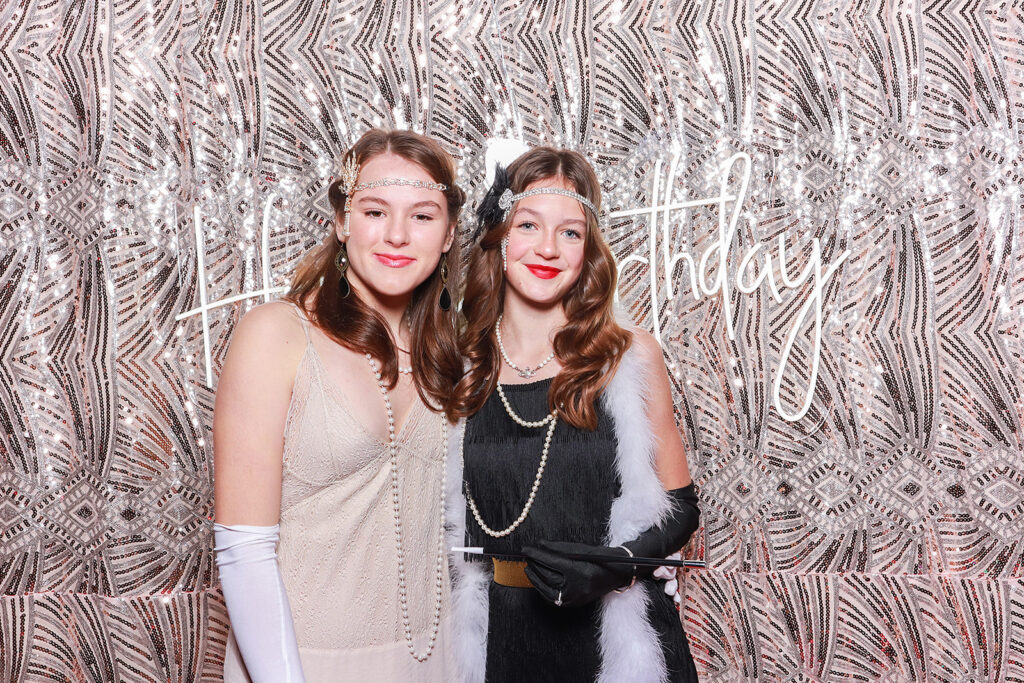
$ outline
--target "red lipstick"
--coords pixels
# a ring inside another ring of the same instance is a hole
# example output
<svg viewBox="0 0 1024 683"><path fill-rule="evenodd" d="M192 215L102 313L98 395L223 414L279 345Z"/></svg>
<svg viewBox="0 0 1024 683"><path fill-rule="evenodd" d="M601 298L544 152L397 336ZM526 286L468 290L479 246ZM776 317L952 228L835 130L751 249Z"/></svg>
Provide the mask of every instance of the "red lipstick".
<svg viewBox="0 0 1024 683"><path fill-rule="evenodd" d="M541 279L551 279L557 276L561 271L561 269L537 264L531 264L526 266L533 275Z"/></svg>

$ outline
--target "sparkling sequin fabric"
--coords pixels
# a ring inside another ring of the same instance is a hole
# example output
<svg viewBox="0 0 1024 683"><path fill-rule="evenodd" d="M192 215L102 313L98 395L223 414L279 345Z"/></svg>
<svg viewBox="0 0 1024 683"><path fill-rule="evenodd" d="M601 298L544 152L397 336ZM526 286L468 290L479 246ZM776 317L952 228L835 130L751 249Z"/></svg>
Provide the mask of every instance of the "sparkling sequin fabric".
<svg viewBox="0 0 1024 683"><path fill-rule="evenodd" d="M210 548L212 392L233 325L246 307L276 296L302 253L321 239L330 215L325 190L338 155L369 125L411 126L435 136L459 159L460 181L474 200L482 196L485 150L494 137L571 146L593 158L605 190L606 233L622 268L620 302L633 319L662 338L675 387L678 415L704 504L703 529L687 552L710 565L685 575L683 615L698 668L709 681L992 681L1024 679L1024 459L1022 455L1024 284L1021 181L1024 11L1018 3L810 2L446 2L190 3L162 0L126 3L14 0L0 3L0 673L3 680L217 680L227 631ZM739 152L751 159L746 190L742 158L726 176L725 189L736 201L643 212L720 195L728 159Z"/></svg>

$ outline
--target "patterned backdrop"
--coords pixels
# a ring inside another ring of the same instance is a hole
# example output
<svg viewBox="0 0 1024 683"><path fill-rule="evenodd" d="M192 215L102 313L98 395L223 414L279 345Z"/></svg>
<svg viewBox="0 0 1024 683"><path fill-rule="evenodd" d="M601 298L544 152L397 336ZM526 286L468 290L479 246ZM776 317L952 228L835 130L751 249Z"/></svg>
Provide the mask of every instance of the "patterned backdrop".
<svg viewBox="0 0 1024 683"><path fill-rule="evenodd" d="M278 295L302 253L322 237L329 215L325 192L335 156L371 125L409 126L437 137L459 160L461 181L474 199L481 197L487 146L496 138L571 146L595 161L612 215L606 231L622 267L621 305L662 340L675 384L679 422L704 502L704 527L687 552L709 564L684 576L683 617L702 676L711 681L1024 681L1024 340L1024 256L1021 184L1024 159L1024 6L1016 1L829 0L666 2L496 0L479 6L450 0L356 1L0 0L0 680L217 680L227 627L210 545L213 388L235 323L247 308Z"/></svg>

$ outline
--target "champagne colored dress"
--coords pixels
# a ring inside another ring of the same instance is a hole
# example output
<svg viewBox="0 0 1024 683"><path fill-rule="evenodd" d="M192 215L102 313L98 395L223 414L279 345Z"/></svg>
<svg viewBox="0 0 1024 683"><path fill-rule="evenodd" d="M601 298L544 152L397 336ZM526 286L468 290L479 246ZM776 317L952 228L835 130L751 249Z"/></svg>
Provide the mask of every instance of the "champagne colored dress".
<svg viewBox="0 0 1024 683"><path fill-rule="evenodd" d="M306 346L298 367L285 428L280 533L278 561L290 604L304 673L307 681L447 681L455 679L448 636L449 584L445 563L441 623L434 651L423 664L410 655L403 631L399 594L388 444L369 432L353 415L349 399L328 375L310 335L308 320L296 309L306 333ZM443 416L433 413L416 399L398 434L398 463L409 614L417 654L423 651L429 638L435 603L436 556L441 509L443 437ZM229 638L225 666L225 681L250 681L233 637ZM376 392L365 400L378 402L384 411L383 398Z"/></svg>

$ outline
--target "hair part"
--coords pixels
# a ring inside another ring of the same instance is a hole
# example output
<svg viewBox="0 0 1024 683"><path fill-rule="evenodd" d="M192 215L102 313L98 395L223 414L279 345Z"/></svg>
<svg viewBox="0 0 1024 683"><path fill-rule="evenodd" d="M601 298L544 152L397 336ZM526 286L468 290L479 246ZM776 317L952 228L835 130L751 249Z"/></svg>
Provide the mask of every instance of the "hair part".
<svg viewBox="0 0 1024 683"><path fill-rule="evenodd" d="M398 381L398 360L392 331L381 313L362 300L354 288L346 298L341 298L338 287L341 276L334 262L341 248L333 221L330 231L321 244L309 252L300 263L285 298L303 307L317 326L334 341L358 353L367 353L381 361L383 378L392 389ZM412 338L411 355L413 374L418 393L425 404L455 420L451 387L461 379L463 369L456 332L457 313L453 308L444 312L438 303L443 285L439 276L440 264L436 272L414 290L407 311ZM456 184L455 166L450 156L434 140L410 131L370 129L344 154L343 161L353 157L360 167L381 154L393 154L418 165L436 182L446 185L445 197L448 211L448 226L456 225L466 194ZM457 300L459 252L457 239L441 258L448 267L448 286L453 301ZM338 178L327 189L336 222L344 221L346 196Z"/></svg>
<svg viewBox="0 0 1024 683"><path fill-rule="evenodd" d="M597 429L596 401L614 374L623 355L630 345L633 335L615 322L613 309L617 280L617 271L614 258L600 231L596 216L584 208L587 224L584 246L584 259L579 278L561 300L568 322L554 335L554 351L562 367L549 389L548 409L558 411L559 418L578 428L592 430ZM481 241L471 248L463 306L466 324L459 340L460 351L468 359L469 369L456 386L453 413L459 416L468 416L476 413L495 389L501 364L494 327L503 307L506 286L500 251L501 242L509 232L512 213L508 219L486 223ZM511 190L518 194L535 182L548 179L561 179L600 209L600 184L590 164L578 151L537 146L521 156L508 167Z"/></svg>

